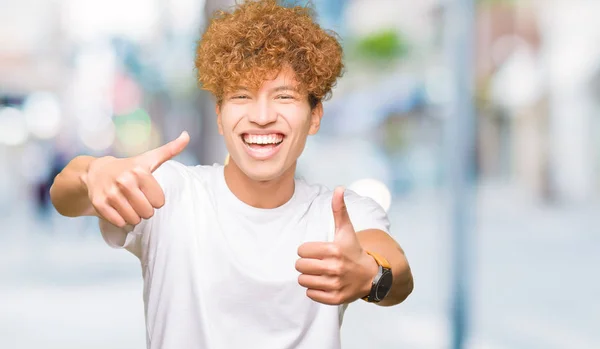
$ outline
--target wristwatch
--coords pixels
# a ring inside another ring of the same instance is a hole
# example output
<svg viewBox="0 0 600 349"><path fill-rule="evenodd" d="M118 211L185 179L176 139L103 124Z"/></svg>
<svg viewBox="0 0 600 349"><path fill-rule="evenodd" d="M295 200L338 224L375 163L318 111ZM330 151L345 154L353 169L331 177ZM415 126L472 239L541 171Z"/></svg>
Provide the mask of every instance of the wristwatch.
<svg viewBox="0 0 600 349"><path fill-rule="evenodd" d="M369 294L361 299L370 302L377 303L381 301L386 297L390 290L392 286L393 280L393 276L389 262L382 256L374 252L366 251L369 255L373 257L379 266L379 269L377 274L373 280L371 290Z"/></svg>

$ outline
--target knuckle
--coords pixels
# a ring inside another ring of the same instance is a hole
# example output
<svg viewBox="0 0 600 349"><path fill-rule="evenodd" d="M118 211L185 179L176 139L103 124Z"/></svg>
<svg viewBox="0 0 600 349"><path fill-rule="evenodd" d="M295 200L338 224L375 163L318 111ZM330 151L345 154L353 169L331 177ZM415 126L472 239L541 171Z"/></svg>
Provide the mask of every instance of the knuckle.
<svg viewBox="0 0 600 349"><path fill-rule="evenodd" d="M133 176L128 172L126 172L117 177L116 182L119 185L123 187L128 187L134 184L135 180Z"/></svg>
<svg viewBox="0 0 600 349"><path fill-rule="evenodd" d="M108 201L114 202L114 201L118 200L118 199L120 195L120 189L116 186L113 185L107 189L105 195Z"/></svg>
<svg viewBox="0 0 600 349"><path fill-rule="evenodd" d="M140 177L145 175L149 173L142 167L143 166L137 165L131 169L131 173L137 177Z"/></svg>
<svg viewBox="0 0 600 349"><path fill-rule="evenodd" d="M337 276L340 275L342 275L344 270L343 265L341 262L335 262L337 263L332 263L330 267L330 273Z"/></svg>
<svg viewBox="0 0 600 349"><path fill-rule="evenodd" d="M329 251L328 251L331 256L337 258L342 256L341 248L338 246L334 244L329 244Z"/></svg>
<svg viewBox="0 0 600 349"><path fill-rule="evenodd" d="M92 206L96 208L100 208L104 206L105 204L105 200L102 198L94 197L91 201Z"/></svg>
<svg viewBox="0 0 600 349"><path fill-rule="evenodd" d="M331 284L332 289L336 290L340 290L342 285L341 279L337 277L333 278L332 277Z"/></svg>

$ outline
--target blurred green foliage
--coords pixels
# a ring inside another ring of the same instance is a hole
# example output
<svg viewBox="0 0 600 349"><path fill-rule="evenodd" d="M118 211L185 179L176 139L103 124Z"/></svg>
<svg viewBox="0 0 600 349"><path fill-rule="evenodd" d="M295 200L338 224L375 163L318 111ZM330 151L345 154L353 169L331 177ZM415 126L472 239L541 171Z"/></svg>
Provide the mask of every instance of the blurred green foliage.
<svg viewBox="0 0 600 349"><path fill-rule="evenodd" d="M385 29L356 40L355 52L358 58L361 59L376 61L391 61L399 59L407 55L409 51L409 47L407 39L394 29Z"/></svg>

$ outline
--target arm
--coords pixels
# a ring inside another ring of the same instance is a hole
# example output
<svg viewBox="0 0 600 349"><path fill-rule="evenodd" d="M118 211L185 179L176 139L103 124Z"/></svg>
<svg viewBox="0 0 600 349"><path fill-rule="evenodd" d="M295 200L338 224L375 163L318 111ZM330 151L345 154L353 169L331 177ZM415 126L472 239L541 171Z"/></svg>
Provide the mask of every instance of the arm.
<svg viewBox="0 0 600 349"><path fill-rule="evenodd" d="M361 247L365 250L376 252L387 259L390 263L393 275L393 286L386 298L377 304L381 306L391 306L396 305L402 302L409 296L413 289L413 279L410 267L403 251L399 244L388 234L378 229L368 229L357 232L357 236ZM368 294L371 288L371 282L365 285L365 294ZM376 263L372 260L372 266L376 274L377 267Z"/></svg>
<svg viewBox="0 0 600 349"><path fill-rule="evenodd" d="M77 156L55 177L54 182L50 189L50 195L52 203L58 212L62 215L69 217L74 217L95 214L88 196L88 191L86 186L81 179L83 175L87 173L90 163L96 158L89 156Z"/></svg>
<svg viewBox="0 0 600 349"><path fill-rule="evenodd" d="M335 228L333 242L305 242L298 249L299 258L296 263L296 268L301 274L298 279L299 284L307 289L307 296L320 303L333 305L348 304L369 294L371 290L373 281L379 270L376 260L365 251L374 252L386 258L391 265L393 276L393 284L387 296L378 304L384 306L390 306L398 304L405 300L411 292L413 287L412 275L403 251L389 234L389 223L386 212L372 200L355 196L357 194L349 194L352 198L349 207L345 205L344 190L336 189L332 195L332 210Z"/></svg>
<svg viewBox="0 0 600 349"><path fill-rule="evenodd" d="M60 214L71 217L90 215L98 216L116 226L122 228L128 225L138 225L142 218L148 219L154 214L154 210L163 206L165 200L162 188L152 174L159 167L164 163L180 153L189 144L189 136L185 132L178 138L160 147L134 157L119 159L109 156L97 158L86 156L80 156L73 159L56 177L50 191L51 201Z"/></svg>

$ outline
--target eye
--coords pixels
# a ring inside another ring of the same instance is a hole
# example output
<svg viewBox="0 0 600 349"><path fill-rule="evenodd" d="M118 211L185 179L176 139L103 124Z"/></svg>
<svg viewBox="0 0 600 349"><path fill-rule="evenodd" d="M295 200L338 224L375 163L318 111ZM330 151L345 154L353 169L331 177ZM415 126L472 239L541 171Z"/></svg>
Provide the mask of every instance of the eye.
<svg viewBox="0 0 600 349"><path fill-rule="evenodd" d="M249 99L249 96L245 95L235 95L231 98L234 99Z"/></svg>
<svg viewBox="0 0 600 349"><path fill-rule="evenodd" d="M275 98L280 99L286 100L290 99L294 99L294 97L290 95L279 95Z"/></svg>

